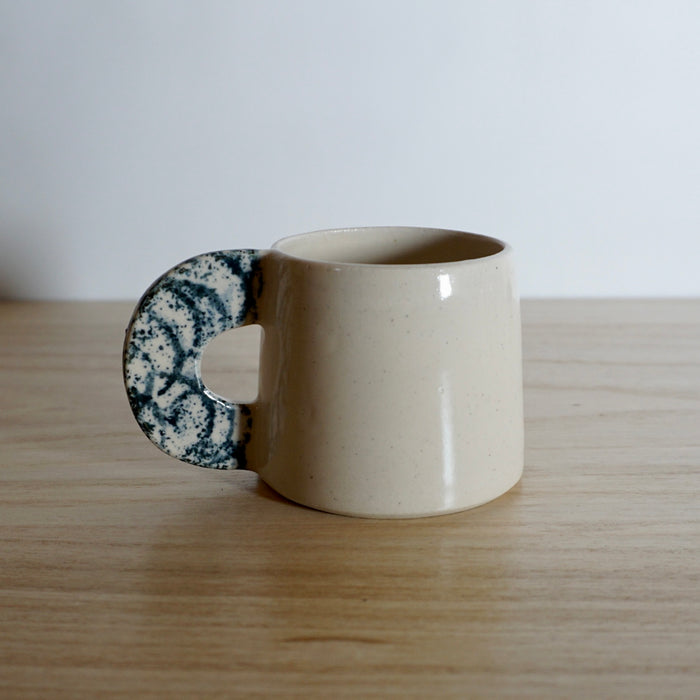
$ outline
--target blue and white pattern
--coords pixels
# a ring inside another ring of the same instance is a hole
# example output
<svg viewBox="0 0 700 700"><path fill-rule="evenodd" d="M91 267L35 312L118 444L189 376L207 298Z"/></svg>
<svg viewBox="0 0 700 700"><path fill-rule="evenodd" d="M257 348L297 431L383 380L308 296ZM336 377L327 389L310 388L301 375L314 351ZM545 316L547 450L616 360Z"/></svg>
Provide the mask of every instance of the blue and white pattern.
<svg viewBox="0 0 700 700"><path fill-rule="evenodd" d="M138 423L150 440L169 455L196 465L221 469L246 469L246 446L250 440L252 421L251 407L229 402L205 388L201 374L202 350L211 339L227 330L257 321L257 300L261 290L260 253L254 250L234 250L204 254L186 261L169 271L152 285L138 304L126 333L123 360L124 380L131 407Z"/></svg>

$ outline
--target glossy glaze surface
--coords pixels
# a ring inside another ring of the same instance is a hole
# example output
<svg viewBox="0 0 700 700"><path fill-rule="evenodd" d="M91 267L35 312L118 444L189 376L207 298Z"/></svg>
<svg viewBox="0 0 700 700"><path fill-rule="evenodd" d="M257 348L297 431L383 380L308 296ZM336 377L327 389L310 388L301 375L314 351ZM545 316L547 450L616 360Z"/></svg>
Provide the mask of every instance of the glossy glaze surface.
<svg viewBox="0 0 700 700"><path fill-rule="evenodd" d="M519 301L514 287L511 250L499 242L459 233L419 229L367 229L311 234L282 241L263 259L263 274L270 287L262 300L260 321L264 329L257 428L253 437L258 473L276 490L291 499L316 508L353 515L412 518L476 506L504 493L519 480L523 465L523 419ZM459 261L449 260L456 247L463 256L470 250L491 252L487 257ZM432 262L443 247L449 262ZM327 262L329 250L340 262ZM431 263L419 264L427 252ZM296 257L302 253L317 260Z"/></svg>

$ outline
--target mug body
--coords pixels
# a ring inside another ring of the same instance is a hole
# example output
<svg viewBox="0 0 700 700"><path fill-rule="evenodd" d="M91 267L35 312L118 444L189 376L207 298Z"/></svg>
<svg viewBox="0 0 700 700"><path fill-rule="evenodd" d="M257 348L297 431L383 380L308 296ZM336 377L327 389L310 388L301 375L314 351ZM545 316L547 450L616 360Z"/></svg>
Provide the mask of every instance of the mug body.
<svg viewBox="0 0 700 700"><path fill-rule="evenodd" d="M480 505L504 493L519 480L523 467L523 415L520 305L514 285L512 251L506 243L482 236L438 229L382 227L314 232L280 240L262 259L258 322L262 327L259 399L255 403L250 465L270 487L295 502L326 511L366 517L416 517L456 511Z"/></svg>

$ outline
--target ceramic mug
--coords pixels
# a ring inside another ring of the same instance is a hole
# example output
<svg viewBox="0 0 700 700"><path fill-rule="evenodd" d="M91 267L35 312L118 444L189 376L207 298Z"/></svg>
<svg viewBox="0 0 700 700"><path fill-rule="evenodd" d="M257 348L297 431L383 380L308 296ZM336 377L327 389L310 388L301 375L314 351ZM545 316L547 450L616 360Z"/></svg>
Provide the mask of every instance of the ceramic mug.
<svg viewBox="0 0 700 700"><path fill-rule="evenodd" d="M169 270L151 286L139 302L127 330L124 351L124 380L132 410L142 430L161 450L181 460L205 467L254 470L273 489L294 502L329 512L366 517L419 517L456 511L483 504L506 492L519 480L523 467L523 408L520 310L514 283L512 249L495 238L451 230L404 227L375 227L319 231L281 239L268 250L228 250L199 255ZM206 344L219 333L248 323L262 326L258 397L252 404L236 403L214 394L202 383L201 356Z"/></svg>

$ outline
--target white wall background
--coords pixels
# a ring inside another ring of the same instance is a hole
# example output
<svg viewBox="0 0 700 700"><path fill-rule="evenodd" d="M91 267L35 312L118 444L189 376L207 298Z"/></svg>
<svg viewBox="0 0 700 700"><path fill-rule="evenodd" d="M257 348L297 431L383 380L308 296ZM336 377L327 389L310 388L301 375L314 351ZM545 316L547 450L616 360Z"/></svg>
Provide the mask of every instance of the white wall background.
<svg viewBox="0 0 700 700"><path fill-rule="evenodd" d="M197 252L230 247L264 247L279 237L312 229L349 225L402 224L445 226L492 234L509 240L517 251L523 296L700 295L700 2L676 0L283 0L251 1L101 0L0 1L0 296L19 298L136 298L164 269Z"/></svg>

